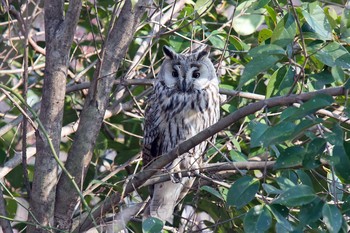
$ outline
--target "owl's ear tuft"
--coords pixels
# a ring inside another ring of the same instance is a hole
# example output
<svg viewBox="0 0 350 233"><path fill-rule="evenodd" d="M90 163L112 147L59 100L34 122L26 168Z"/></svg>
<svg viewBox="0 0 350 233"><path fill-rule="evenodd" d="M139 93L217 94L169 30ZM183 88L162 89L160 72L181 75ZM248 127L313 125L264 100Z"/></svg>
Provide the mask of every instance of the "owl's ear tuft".
<svg viewBox="0 0 350 233"><path fill-rule="evenodd" d="M199 50L197 54L197 61L203 60L203 59L208 57L210 53L210 47L206 45L205 45L203 46L199 49Z"/></svg>
<svg viewBox="0 0 350 233"><path fill-rule="evenodd" d="M167 46L163 46L163 52L166 57L171 59L175 59L176 57L176 52L171 48Z"/></svg>

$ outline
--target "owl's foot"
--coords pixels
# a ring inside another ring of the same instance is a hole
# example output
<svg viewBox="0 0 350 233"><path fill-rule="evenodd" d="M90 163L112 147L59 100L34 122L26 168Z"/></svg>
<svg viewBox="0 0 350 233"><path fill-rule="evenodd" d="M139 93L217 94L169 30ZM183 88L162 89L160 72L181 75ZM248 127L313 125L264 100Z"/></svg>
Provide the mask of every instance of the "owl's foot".
<svg viewBox="0 0 350 233"><path fill-rule="evenodd" d="M173 173L175 174L171 174L170 177L171 181L174 183L180 183L181 182L182 174L180 173Z"/></svg>
<svg viewBox="0 0 350 233"><path fill-rule="evenodd" d="M182 172L186 171L188 177L194 177L198 175L199 175L200 170L199 172L200 167L197 159L191 156L187 156L187 157L178 158L173 162L173 166L169 168L170 175L172 183L179 183L183 177Z"/></svg>
<svg viewBox="0 0 350 233"><path fill-rule="evenodd" d="M187 161L188 165L187 165L189 168L187 173L189 174L187 175L194 177L194 176L198 176L200 172L199 170L200 168L198 161L199 160L195 158L191 156L192 157L187 158Z"/></svg>
<svg viewBox="0 0 350 233"><path fill-rule="evenodd" d="M170 178L173 183L180 183L182 178L182 175L180 166L176 166L170 169Z"/></svg>

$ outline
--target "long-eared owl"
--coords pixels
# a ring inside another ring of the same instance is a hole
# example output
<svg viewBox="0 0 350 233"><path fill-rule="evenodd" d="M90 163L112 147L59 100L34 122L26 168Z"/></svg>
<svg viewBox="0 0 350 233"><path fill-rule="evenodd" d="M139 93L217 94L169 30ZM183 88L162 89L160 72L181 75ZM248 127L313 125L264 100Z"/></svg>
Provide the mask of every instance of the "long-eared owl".
<svg viewBox="0 0 350 233"><path fill-rule="evenodd" d="M219 80L217 77L214 66L209 58L209 47L203 46L192 53L182 54L177 53L165 45L163 48L165 59L162 65L154 86L153 92L148 101L145 113L144 140L143 145L143 157L144 165L175 148L180 143L185 140L190 138L218 121L220 115ZM156 217L164 221L172 222L173 212L175 207L188 191L194 181L194 177L178 176L178 179L156 184L151 189L151 199L148 208L145 213L146 216ZM202 157L207 145L207 141L204 141L186 153L178 156L172 163L168 164L165 168L169 172L177 174L179 171L194 170L198 169L201 165L202 161Z"/></svg>

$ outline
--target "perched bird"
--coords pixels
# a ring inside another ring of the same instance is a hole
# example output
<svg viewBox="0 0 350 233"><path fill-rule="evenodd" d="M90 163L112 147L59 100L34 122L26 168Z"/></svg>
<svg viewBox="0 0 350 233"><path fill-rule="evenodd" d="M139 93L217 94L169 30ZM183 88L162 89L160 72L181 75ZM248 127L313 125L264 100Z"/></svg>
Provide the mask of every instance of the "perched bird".
<svg viewBox="0 0 350 233"><path fill-rule="evenodd" d="M152 95L150 96L145 112L145 116L143 150L143 161L145 166L156 158L174 149L177 145L185 140L190 138L218 121L220 113L219 82L213 64L209 58L209 47L203 46L191 53L185 54L178 54L169 47L164 46L163 50L165 58L155 83ZM155 184L151 189L151 199L148 208L145 212L146 216L156 217L162 220L172 223L174 208L178 203L186 194L192 185L195 179L194 177L183 177L179 175L180 171L192 170L200 168L202 161L202 157L207 145L207 141L204 141L186 153L180 155L171 163L164 168L174 175L172 181Z"/></svg>

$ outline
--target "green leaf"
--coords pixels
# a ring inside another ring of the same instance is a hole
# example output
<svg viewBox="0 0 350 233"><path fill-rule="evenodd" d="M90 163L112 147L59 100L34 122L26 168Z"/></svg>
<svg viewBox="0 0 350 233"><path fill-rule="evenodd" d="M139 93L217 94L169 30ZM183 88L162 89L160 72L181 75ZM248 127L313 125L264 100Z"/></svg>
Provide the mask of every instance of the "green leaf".
<svg viewBox="0 0 350 233"><path fill-rule="evenodd" d="M218 198L223 200L223 196L215 189L209 186L203 186L199 189L206 191L211 194L217 197L218 197Z"/></svg>
<svg viewBox="0 0 350 233"><path fill-rule="evenodd" d="M248 126L248 127L251 131L251 138L250 147L252 148L256 147L260 147L261 145L261 143L260 138L263 133L268 129L268 126L259 122L255 121L251 121Z"/></svg>
<svg viewBox="0 0 350 233"><path fill-rule="evenodd" d="M246 155L245 155L241 152L235 150L231 150L229 153L232 161L239 162L244 162L248 161L248 159Z"/></svg>
<svg viewBox="0 0 350 233"><path fill-rule="evenodd" d="M298 146L292 146L294 147L290 147L282 151L281 152L280 156L278 157L274 166L274 169L279 169L292 167L297 166L302 164L302 162L304 155L304 150L302 147Z"/></svg>
<svg viewBox="0 0 350 233"><path fill-rule="evenodd" d="M336 42L331 42L324 46L321 44L313 44L308 47L309 52L310 54L314 54L315 57L326 65L331 67L336 66L338 66L342 68L349 69L350 67L350 55L348 51L340 44Z"/></svg>
<svg viewBox="0 0 350 233"><path fill-rule="evenodd" d="M285 50L281 47L277 45L272 44L269 44L265 45L260 45L252 49L248 52L248 56L255 57L265 56L272 55L286 55L286 54Z"/></svg>
<svg viewBox="0 0 350 233"><path fill-rule="evenodd" d="M311 187L312 189L313 187L313 183L311 182L313 182L307 172L301 169L298 169L293 171L297 174L298 178L298 183L306 185Z"/></svg>
<svg viewBox="0 0 350 233"><path fill-rule="evenodd" d="M209 35L208 34L208 38L212 45L217 48L224 49L225 45L225 41L222 36L221 36L219 31L215 30Z"/></svg>
<svg viewBox="0 0 350 233"><path fill-rule="evenodd" d="M310 119L304 119L297 122L299 123L295 123L288 121L283 121L275 125L270 127L261 135L259 139L258 139L263 146L266 147L273 145L276 145L282 143L286 141L290 141L314 125L322 122L322 119L308 120Z"/></svg>
<svg viewBox="0 0 350 233"><path fill-rule="evenodd" d="M246 215L244 219L244 231L248 233L260 232L264 232L268 230L270 228L272 221L272 217L270 211L263 205L257 205L250 209Z"/></svg>
<svg viewBox="0 0 350 233"><path fill-rule="evenodd" d="M324 222L327 227L328 231L332 233L338 233L342 225L342 216L340 211L336 205L332 205L327 203L325 203L322 209L323 222Z"/></svg>
<svg viewBox="0 0 350 233"><path fill-rule="evenodd" d="M289 66L282 66L273 73L269 80L267 87L266 94L266 98L270 98L271 96L280 95L287 95L294 82L294 79L295 73L294 69Z"/></svg>
<svg viewBox="0 0 350 233"><path fill-rule="evenodd" d="M320 158L326 146L326 140L322 138L315 138L308 144L307 145L305 149L303 163L303 167L307 169L313 169L319 166L320 164Z"/></svg>
<svg viewBox="0 0 350 233"><path fill-rule="evenodd" d="M182 38L178 36L170 36L169 39L169 44L174 50L179 52L183 50L190 45L187 41Z"/></svg>
<svg viewBox="0 0 350 233"><path fill-rule="evenodd" d="M330 71L326 70L323 70L322 72L314 74L311 74L309 77L311 81L312 79L312 83L315 89L323 89L325 84L330 84L335 81Z"/></svg>
<svg viewBox="0 0 350 233"><path fill-rule="evenodd" d="M163 223L160 219L152 217L145 219L142 223L142 232L145 233L157 233L162 231L163 227Z"/></svg>
<svg viewBox="0 0 350 233"><path fill-rule="evenodd" d="M296 185L292 180L287 178L288 177L281 176L279 177L277 177L276 181L279 186L282 190L285 190L295 186ZM280 192L282 193L285 191Z"/></svg>
<svg viewBox="0 0 350 233"><path fill-rule="evenodd" d="M313 31L320 36L320 39L327 40L331 40L332 38L332 30L328 20L322 8L319 6L317 1L309 4L306 4L305 10L302 10L302 13L306 21Z"/></svg>
<svg viewBox="0 0 350 233"><path fill-rule="evenodd" d="M266 147L270 145L277 144L283 142L287 140L291 140L292 138L291 137L294 131L296 126L294 123L290 122L282 122L280 123L270 127L260 136L259 141L261 145L262 143L264 147Z"/></svg>
<svg viewBox="0 0 350 233"><path fill-rule="evenodd" d="M239 89L245 84L249 81L253 81L259 73L265 71L274 66L276 62L280 60L281 59L277 56L275 55L271 55L266 57L264 56L260 56L256 57L253 59L247 64L246 65L242 75L239 81L238 89Z"/></svg>
<svg viewBox="0 0 350 233"><path fill-rule="evenodd" d="M301 227L302 226L306 226L304 225L310 224L320 219L322 211L322 206L323 208L324 202L318 197L310 203L302 206L300 210L299 217Z"/></svg>
<svg viewBox="0 0 350 233"><path fill-rule="evenodd" d="M258 39L259 44L265 41L270 38L271 38L272 34L273 34L272 30L265 28L263 28L260 32L259 30Z"/></svg>
<svg viewBox="0 0 350 233"><path fill-rule="evenodd" d="M341 38L342 40L348 42L346 43L350 43L350 8L349 6L350 4L348 0L347 3L343 10L343 13L341 17L340 30Z"/></svg>
<svg viewBox="0 0 350 233"><path fill-rule="evenodd" d="M207 10L213 6L212 1L204 0L197 0L194 7L194 10L197 11L198 14L201 15L205 12L208 11L209 13L209 10Z"/></svg>
<svg viewBox="0 0 350 233"><path fill-rule="evenodd" d="M281 194L283 191L279 189L278 189L273 186L269 184L263 183L262 186L264 190L265 190L268 195L273 194Z"/></svg>
<svg viewBox="0 0 350 233"><path fill-rule="evenodd" d="M263 23L264 19L264 14L266 10L262 8L256 9L254 8L258 5L257 4L255 0L249 0L243 2L239 4L235 11L235 13L233 21L233 29L239 34L243 36L246 36L251 34L255 32L259 26Z"/></svg>
<svg viewBox="0 0 350 233"><path fill-rule="evenodd" d="M230 36L229 39L229 47L233 46L233 50L237 50L242 51L251 49L250 48L250 46L244 43L239 37L235 36Z"/></svg>
<svg viewBox="0 0 350 233"><path fill-rule="evenodd" d="M284 192L276 199L272 202L275 204L279 204L284 205L290 207L299 206L307 204L313 201L316 197L311 187L304 185L297 185L288 189Z"/></svg>
<svg viewBox="0 0 350 233"><path fill-rule="evenodd" d="M272 43L280 46L283 47L287 46L287 45L292 43L296 34L297 30L295 19L291 13L287 13L278 23L275 28L272 35L271 40Z"/></svg>
<svg viewBox="0 0 350 233"><path fill-rule="evenodd" d="M331 96L323 94L321 94L315 96L303 104L298 108L294 107L291 107L281 113L281 121L285 121L287 120L291 121L300 119L306 116L315 112L320 109L330 105L334 102L334 100Z"/></svg>
<svg viewBox="0 0 350 233"><path fill-rule="evenodd" d="M257 192L259 188L260 183L258 179L248 176L245 176L241 178L235 181L235 182L230 188L227 195L227 201L228 205L234 205L238 209L242 208L244 206L254 199Z"/></svg>
<svg viewBox="0 0 350 233"><path fill-rule="evenodd" d="M231 113L237 110L237 109L234 105L230 104L225 104L220 107L225 111L229 113Z"/></svg>
<svg viewBox="0 0 350 233"><path fill-rule="evenodd" d="M332 161L334 161L334 168L337 175L343 182L348 183L350 182L350 160L349 156L350 148L350 143L345 141L344 146L335 145L332 152Z"/></svg>
<svg viewBox="0 0 350 233"><path fill-rule="evenodd" d="M331 69L331 73L333 77L336 82L336 84L341 85L344 83L345 79L345 74L342 68L338 66L333 66Z"/></svg>
<svg viewBox="0 0 350 233"><path fill-rule="evenodd" d="M284 229L284 232L289 231L293 231L294 229L291 223L286 219L284 211L285 213L286 211L288 215L287 208L284 207L279 205L274 204L272 205L266 206L271 212L275 218L280 227Z"/></svg>
<svg viewBox="0 0 350 233"><path fill-rule="evenodd" d="M262 8L263 7L269 3L271 1L269 0L260 0L255 8L256 9Z"/></svg>
<svg viewBox="0 0 350 233"><path fill-rule="evenodd" d="M343 198L344 191L342 182L340 180L336 175L331 172L327 172L327 180L328 180L327 184L329 192L330 193L333 200L336 201L341 201Z"/></svg>

